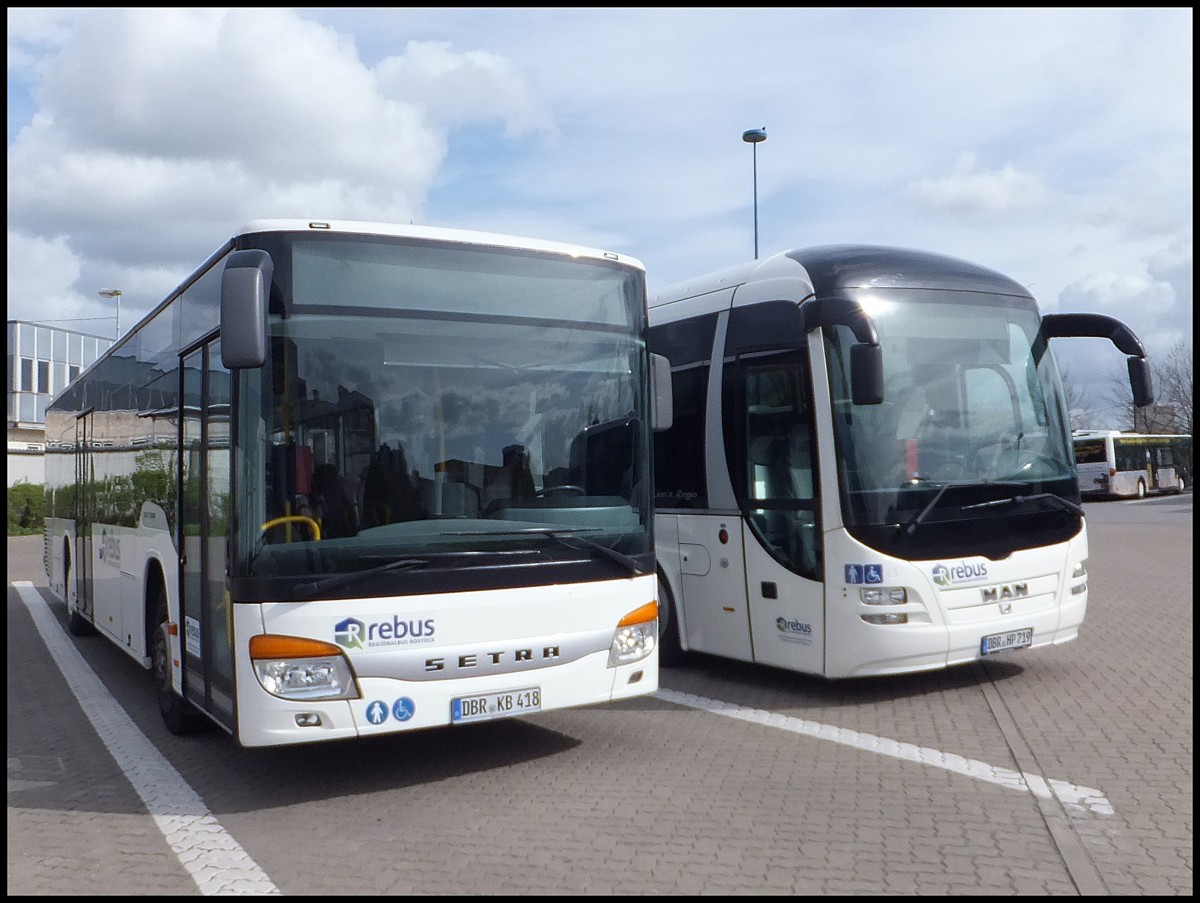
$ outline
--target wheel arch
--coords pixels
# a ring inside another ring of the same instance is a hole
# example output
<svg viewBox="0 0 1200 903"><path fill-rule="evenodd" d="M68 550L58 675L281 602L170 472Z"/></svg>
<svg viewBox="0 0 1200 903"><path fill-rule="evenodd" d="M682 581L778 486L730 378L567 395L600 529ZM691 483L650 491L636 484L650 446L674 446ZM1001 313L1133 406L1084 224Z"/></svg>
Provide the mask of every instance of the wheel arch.
<svg viewBox="0 0 1200 903"><path fill-rule="evenodd" d="M171 619L171 605L168 593L168 586L162 561L154 555L147 560L143 583L143 611L145 648L148 656L153 646L155 633L158 627L158 610L160 599L167 604L167 618Z"/></svg>

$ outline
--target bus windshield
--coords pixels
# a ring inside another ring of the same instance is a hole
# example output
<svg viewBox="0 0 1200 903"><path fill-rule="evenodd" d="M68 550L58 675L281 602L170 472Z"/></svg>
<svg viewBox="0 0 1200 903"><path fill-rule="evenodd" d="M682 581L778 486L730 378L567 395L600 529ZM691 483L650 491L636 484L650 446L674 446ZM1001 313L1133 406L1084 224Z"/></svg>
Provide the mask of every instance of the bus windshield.
<svg viewBox="0 0 1200 903"><path fill-rule="evenodd" d="M851 528L902 524L911 531L918 522L945 520L966 506L984 502L1058 495L1068 503L1078 503L1068 423L1058 371L1039 327L1039 316L1032 299L972 292L901 289L870 290L855 296L876 324L883 353L884 403L876 406L851 405L847 369L852 335L841 326L826 342L834 404L834 422L846 522ZM974 520L1006 512L1001 505L971 508L967 516Z"/></svg>
<svg viewBox="0 0 1200 903"><path fill-rule="evenodd" d="M602 559L597 547L627 556L651 554L647 446L640 393L645 365L642 282L627 268L514 251L412 245L390 239L306 237L268 248L291 291L270 317L268 363L241 373L234 573L286 595L303 579L322 575L316 584L360 595L370 588L325 576L369 571L395 580L442 568L457 574L497 567Z"/></svg>

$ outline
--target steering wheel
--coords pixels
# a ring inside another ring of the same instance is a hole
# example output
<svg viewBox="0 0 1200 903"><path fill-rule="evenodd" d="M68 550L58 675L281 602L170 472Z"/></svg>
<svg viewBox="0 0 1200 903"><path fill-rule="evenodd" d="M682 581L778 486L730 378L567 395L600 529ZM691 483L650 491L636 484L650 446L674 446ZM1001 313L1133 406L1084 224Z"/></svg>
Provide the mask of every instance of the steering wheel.
<svg viewBox="0 0 1200 903"><path fill-rule="evenodd" d="M273 528L280 525L293 523L302 524L311 530L313 539L319 541L321 537L320 527L317 521L310 517L303 515L286 515L269 520L261 526L260 531L264 533ZM287 533L287 541L292 542L290 529Z"/></svg>
<svg viewBox="0 0 1200 903"><path fill-rule="evenodd" d="M585 488L577 485L567 484L560 484L562 485L548 486L537 492L537 497L545 497L557 494L569 494L581 496L588 494Z"/></svg>

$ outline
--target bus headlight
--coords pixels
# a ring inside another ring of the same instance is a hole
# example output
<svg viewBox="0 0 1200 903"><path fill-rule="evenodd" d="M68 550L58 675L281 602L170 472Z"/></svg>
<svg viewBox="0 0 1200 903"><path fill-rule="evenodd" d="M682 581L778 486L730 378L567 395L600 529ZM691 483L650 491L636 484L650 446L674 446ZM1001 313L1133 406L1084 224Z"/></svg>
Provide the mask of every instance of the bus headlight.
<svg viewBox="0 0 1200 903"><path fill-rule="evenodd" d="M900 587L874 587L860 589L860 599L863 604L871 606L893 606L906 605L908 601L908 596L906 588ZM860 614L861 619L866 623L879 625L892 624L908 624L908 616L907 612L889 612L876 614Z"/></svg>
<svg viewBox="0 0 1200 903"><path fill-rule="evenodd" d="M1087 574L1084 560L1080 561L1074 566L1071 577L1072 581L1070 592L1073 595L1079 595L1087 591Z"/></svg>
<svg viewBox="0 0 1200 903"><path fill-rule="evenodd" d="M610 649L608 667L613 667L638 661L646 657L654 650L657 640L657 625L658 605L655 600L627 614L618 624Z"/></svg>
<svg viewBox="0 0 1200 903"><path fill-rule="evenodd" d="M341 650L332 644L304 638L272 635L257 635L250 639L250 653L256 676L265 691L283 699L308 701L359 698L360 694L350 665Z"/></svg>
<svg viewBox="0 0 1200 903"><path fill-rule="evenodd" d="M866 588L860 589L860 598L863 603L869 605L902 605L907 603L907 590L902 587L880 587L876 588Z"/></svg>

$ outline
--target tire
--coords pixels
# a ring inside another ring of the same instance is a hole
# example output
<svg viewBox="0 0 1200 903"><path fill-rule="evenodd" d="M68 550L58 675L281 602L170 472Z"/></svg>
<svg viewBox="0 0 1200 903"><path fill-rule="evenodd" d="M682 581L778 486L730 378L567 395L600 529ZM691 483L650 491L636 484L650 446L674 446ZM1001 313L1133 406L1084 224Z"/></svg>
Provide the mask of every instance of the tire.
<svg viewBox="0 0 1200 903"><path fill-rule="evenodd" d="M1175 494L1184 494L1186 487L1186 482L1182 476L1177 477Z"/></svg>
<svg viewBox="0 0 1200 903"><path fill-rule="evenodd" d="M679 623L675 607L668 588L660 575L658 579L659 613L659 662L661 667L676 667L685 664L690 656L682 646L679 633Z"/></svg>
<svg viewBox="0 0 1200 903"><path fill-rule="evenodd" d="M208 720L179 694L175 692L172 683L171 649L166 602L160 590L156 618L156 627L153 640L152 670L159 710L167 729L173 734L181 736L196 733L207 726Z"/></svg>
<svg viewBox="0 0 1200 903"><path fill-rule="evenodd" d="M1147 492L1146 485L1144 480L1139 480L1137 486L1136 497L1139 499L1145 499Z"/></svg>

